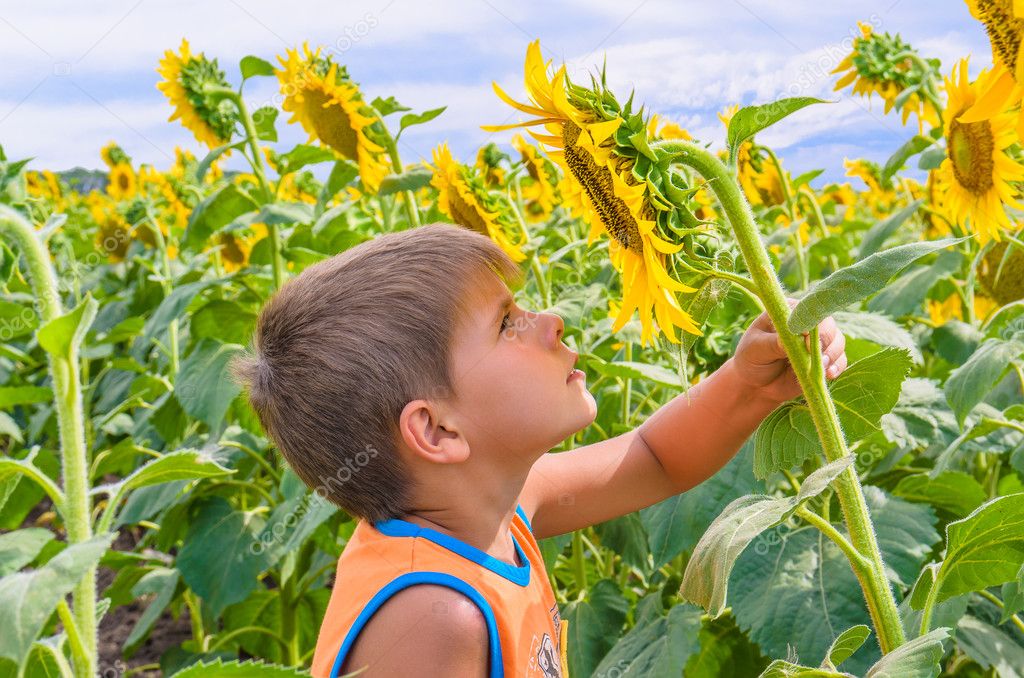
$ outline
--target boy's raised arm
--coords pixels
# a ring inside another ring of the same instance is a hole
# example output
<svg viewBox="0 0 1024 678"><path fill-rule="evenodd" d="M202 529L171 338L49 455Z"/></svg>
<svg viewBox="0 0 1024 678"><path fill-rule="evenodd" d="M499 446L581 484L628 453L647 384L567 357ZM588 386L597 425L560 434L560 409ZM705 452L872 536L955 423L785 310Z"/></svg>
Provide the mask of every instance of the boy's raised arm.
<svg viewBox="0 0 1024 678"><path fill-rule="evenodd" d="M527 479L520 501L538 539L587 527L641 509L696 486L714 474L731 459L764 418L781 403L800 394L800 389L766 313L757 319L744 334L734 356L708 378L668 402L635 429L613 438L562 453L550 453L538 460ZM820 335L827 377L834 378L846 367L845 339L831 317L820 324Z"/></svg>

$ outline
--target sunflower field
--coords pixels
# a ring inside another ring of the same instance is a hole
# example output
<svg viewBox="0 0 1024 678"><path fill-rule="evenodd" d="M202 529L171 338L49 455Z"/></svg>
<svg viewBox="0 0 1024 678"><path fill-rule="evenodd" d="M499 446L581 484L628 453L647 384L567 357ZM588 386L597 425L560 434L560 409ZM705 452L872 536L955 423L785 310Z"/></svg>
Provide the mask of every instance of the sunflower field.
<svg viewBox="0 0 1024 678"><path fill-rule="evenodd" d="M488 144L461 160L442 143L428 162L404 163L397 143L408 128L432 123L446 108L412 111L393 97L365 100L356 77L327 50L303 45L269 60L251 55L230 69L183 41L156 65L158 87L201 151L179 148L170 168L137 163L114 141L99 150L107 175L95 185L0 155L0 676L302 676L307 674L337 560L355 526L354 519L309 491L279 456L229 371L230 360L249 344L260 307L303 268L388 232L448 221L488 236L527 271L518 302L558 313L599 407L595 423L563 443L564 450L622 434L726 362L752 319L768 311L805 392L772 412L724 470L692 490L610 522L540 542L568 629L568 673L574 676L1024 677L1024 58L1019 56L1024 17L1010 0L966 0L991 40L992 61L971 80L968 59L945 64L866 24L832 77L842 95L875 98L915 134L883 164L847 158L847 182L820 184L820 169L795 176L757 135L770 126L798 125L802 109L829 103L804 96L722 109L720 139L700 139L639 103L644 93L612 92L601 69L575 80L534 42L526 46L523 91L480 92L505 102L514 122L478 121L486 132L515 131L510 145ZM849 367L833 381L801 338L832 315L846 337ZM281 105L249 110L242 87L255 78L277 79ZM298 124L309 141L281 149L277 131ZM225 170L232 156L249 171Z"/></svg>

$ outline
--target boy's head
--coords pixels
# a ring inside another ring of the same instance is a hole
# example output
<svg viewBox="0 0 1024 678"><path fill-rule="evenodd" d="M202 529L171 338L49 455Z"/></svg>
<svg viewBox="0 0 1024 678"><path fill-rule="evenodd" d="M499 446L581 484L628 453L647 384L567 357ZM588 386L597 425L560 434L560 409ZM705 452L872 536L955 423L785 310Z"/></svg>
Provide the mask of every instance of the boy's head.
<svg viewBox="0 0 1024 678"><path fill-rule="evenodd" d="M557 314L524 312L511 300L510 291L523 281L518 266L488 237L453 225L435 224L386 234L311 266L286 284L266 303L258 319L250 351L239 356L231 366L236 379L248 390L249 399L265 430L297 473L314 490L356 516L373 521L399 516L413 507L419 487L440 488L455 468L471 470L465 478L479 477L479 473L521 473L538 456L593 420L597 406L581 380L566 381L574 357L561 340L563 325Z"/></svg>

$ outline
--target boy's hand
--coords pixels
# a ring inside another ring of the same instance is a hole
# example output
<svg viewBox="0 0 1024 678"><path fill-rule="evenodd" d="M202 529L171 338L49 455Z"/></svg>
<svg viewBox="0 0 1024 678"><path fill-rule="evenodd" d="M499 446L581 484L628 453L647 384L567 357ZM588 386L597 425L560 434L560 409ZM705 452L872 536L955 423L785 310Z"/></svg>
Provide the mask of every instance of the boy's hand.
<svg viewBox="0 0 1024 678"><path fill-rule="evenodd" d="M739 378L766 398L780 402L797 397L803 393L782 345L781 339L766 311L758 317L745 332L738 345L733 358ZM822 350L822 361L827 379L836 378L848 365L845 350L845 339L831 315L819 324L819 334ZM805 343L809 349L810 333L804 333ZM792 308L799 302L794 299L786 299Z"/></svg>

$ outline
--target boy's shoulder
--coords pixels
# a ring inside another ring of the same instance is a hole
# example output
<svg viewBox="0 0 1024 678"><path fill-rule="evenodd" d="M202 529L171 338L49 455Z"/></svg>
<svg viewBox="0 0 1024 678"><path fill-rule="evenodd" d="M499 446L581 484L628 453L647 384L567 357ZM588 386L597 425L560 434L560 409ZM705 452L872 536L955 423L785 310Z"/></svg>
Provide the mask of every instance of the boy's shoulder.
<svg viewBox="0 0 1024 678"><path fill-rule="evenodd" d="M417 584L395 593L374 613L356 638L342 668L342 675L368 665L363 677L402 675L411 676L457 675L462 676L486 676L488 667L488 632L485 618L478 606L462 593L443 585Z"/></svg>

